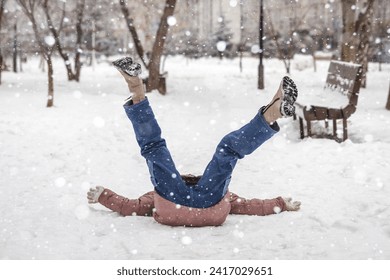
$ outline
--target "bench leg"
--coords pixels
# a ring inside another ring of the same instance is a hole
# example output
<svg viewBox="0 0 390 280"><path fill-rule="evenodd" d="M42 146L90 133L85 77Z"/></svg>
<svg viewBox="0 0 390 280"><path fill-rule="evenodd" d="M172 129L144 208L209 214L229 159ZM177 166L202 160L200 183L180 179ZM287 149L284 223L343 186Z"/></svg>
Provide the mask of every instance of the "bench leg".
<svg viewBox="0 0 390 280"><path fill-rule="evenodd" d="M166 93L166 78L164 77L160 77L159 80L158 90L160 94L161 93L163 95L167 94Z"/></svg>
<svg viewBox="0 0 390 280"><path fill-rule="evenodd" d="M336 139L337 137L337 120L335 119L333 119L333 135Z"/></svg>
<svg viewBox="0 0 390 280"><path fill-rule="evenodd" d="M299 118L300 132L300 138L303 139L304 137L304 125L303 120L300 116Z"/></svg>
<svg viewBox="0 0 390 280"><path fill-rule="evenodd" d="M343 118L343 141L347 140L348 138L348 134L347 123L347 119L345 118Z"/></svg>
<svg viewBox="0 0 390 280"><path fill-rule="evenodd" d="M311 121L309 120L307 120L307 136L310 137L312 136L311 127Z"/></svg>

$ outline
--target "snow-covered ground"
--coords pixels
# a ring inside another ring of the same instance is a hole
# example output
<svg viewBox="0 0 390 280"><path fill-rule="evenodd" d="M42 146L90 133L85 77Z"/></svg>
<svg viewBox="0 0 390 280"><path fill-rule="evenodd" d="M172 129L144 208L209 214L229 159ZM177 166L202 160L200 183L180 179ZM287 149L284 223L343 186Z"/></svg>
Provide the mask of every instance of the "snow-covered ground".
<svg viewBox="0 0 390 280"><path fill-rule="evenodd" d="M298 123L290 119L280 120L281 132L255 152L238 163L229 189L245 197L271 198L279 195L290 196L303 202L300 212L285 212L265 217L247 216L230 216L222 227L189 228L164 226L147 217L121 217L99 206L87 204L86 190L95 185L104 185L125 196L136 197L152 189L147 168L138 150L130 124L122 108L122 102L127 96L127 87L116 70L107 63L100 63L94 71L86 66L82 72L81 83L67 82L61 60L55 63L55 108L45 108L47 94L46 75L39 70L37 60L31 60L24 68L25 72L17 74L5 72L0 92L0 259L390 259L390 111L385 110L389 84L390 65L383 65L383 70L378 72L378 64L370 65L367 88L361 90L357 112L349 120L349 140L341 144L325 139L299 139ZM265 91L256 90L258 59L245 58L244 71L240 73L237 60L202 59L189 61L181 57L168 57L165 68L169 72L167 96L162 96L155 92L148 95L180 172L200 174L211 157L216 145L222 136L251 119L260 107L271 99L285 71L282 61L265 60ZM293 62L291 77L296 81L301 95L321 89L325 81L328 61L319 61L317 73L313 71L311 57L297 56Z"/></svg>

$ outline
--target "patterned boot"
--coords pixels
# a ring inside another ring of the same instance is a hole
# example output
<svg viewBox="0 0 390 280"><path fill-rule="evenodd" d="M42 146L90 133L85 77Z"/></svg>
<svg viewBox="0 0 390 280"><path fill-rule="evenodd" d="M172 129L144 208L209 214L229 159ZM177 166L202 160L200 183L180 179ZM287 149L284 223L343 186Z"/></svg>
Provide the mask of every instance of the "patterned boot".
<svg viewBox="0 0 390 280"><path fill-rule="evenodd" d="M279 88L277 92L270 103L266 106L261 108L261 112L265 115L265 114L269 115L272 120L274 121L280 117L290 117L294 115L295 109L294 104L296 100L298 95L298 91L296 86L293 80L289 77L285 76L282 80Z"/></svg>
<svg viewBox="0 0 390 280"><path fill-rule="evenodd" d="M125 100L126 105L130 100L134 104L138 103L144 99L145 99L145 95L144 86L142 80L138 76L142 72L140 63L134 63L131 57L127 57L116 60L112 63L122 75L124 78L132 95L132 96Z"/></svg>
<svg viewBox="0 0 390 280"><path fill-rule="evenodd" d="M139 63L134 63L131 57L124 57L113 62L113 65L119 70L120 70L130 76L135 77L136 77L142 73L141 66Z"/></svg>

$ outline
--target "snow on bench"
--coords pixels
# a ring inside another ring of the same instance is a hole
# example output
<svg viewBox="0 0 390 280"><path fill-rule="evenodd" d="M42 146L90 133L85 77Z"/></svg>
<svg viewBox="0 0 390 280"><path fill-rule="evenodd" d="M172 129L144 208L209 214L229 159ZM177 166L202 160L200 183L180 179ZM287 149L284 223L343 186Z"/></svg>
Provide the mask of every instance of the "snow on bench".
<svg viewBox="0 0 390 280"><path fill-rule="evenodd" d="M300 128L300 135L302 139L305 137L304 126L304 120L306 121L307 133L307 137L329 137L338 141L344 141L348 138L347 127L347 120L356 110L361 82L361 77L362 69L361 65L338 61L331 61L329 66L328 73L324 89L317 92L305 93L299 95L299 100L295 103L296 107L294 119L299 118ZM333 135L328 135L317 134L312 131L311 124L312 121L321 121L325 121L325 128L327 129L329 120L333 120ZM337 120L342 120L343 124L343 135L341 139L337 135Z"/></svg>

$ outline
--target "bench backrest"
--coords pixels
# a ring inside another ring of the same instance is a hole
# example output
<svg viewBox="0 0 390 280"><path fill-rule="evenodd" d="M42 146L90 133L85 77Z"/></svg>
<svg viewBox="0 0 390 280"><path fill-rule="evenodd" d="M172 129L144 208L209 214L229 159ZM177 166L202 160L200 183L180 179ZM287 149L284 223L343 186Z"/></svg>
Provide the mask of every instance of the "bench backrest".
<svg viewBox="0 0 390 280"><path fill-rule="evenodd" d="M358 96L361 84L362 73L362 69L361 65L339 61L331 61L329 66L327 78L325 87L332 90L336 90L343 94L347 95L350 104L357 106Z"/></svg>

